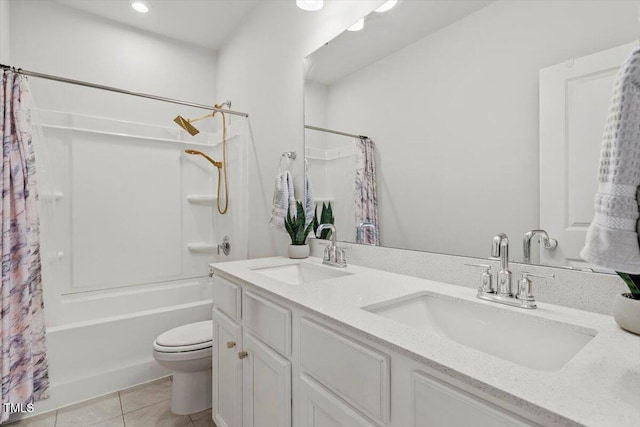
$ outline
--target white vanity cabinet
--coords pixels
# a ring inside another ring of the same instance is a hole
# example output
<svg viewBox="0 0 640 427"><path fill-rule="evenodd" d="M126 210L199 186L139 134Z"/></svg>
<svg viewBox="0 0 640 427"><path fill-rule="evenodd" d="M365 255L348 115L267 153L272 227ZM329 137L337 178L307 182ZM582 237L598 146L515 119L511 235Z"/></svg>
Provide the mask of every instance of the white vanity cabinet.
<svg viewBox="0 0 640 427"><path fill-rule="evenodd" d="M218 276L212 278L214 308L213 313L213 399L212 404L213 418L218 427L271 427L276 426L291 427L291 363L286 356L290 353L291 343L291 312L284 308L252 292L242 292L242 288L238 285Z"/></svg>
<svg viewBox="0 0 640 427"><path fill-rule="evenodd" d="M504 403L492 396L463 384L420 363L357 334L283 301L264 296L257 287L233 283L222 277L214 276L214 297L213 414L217 427L439 427L462 426L487 427L520 427L553 424L543 420L537 424L527 419L536 419L516 406Z"/></svg>

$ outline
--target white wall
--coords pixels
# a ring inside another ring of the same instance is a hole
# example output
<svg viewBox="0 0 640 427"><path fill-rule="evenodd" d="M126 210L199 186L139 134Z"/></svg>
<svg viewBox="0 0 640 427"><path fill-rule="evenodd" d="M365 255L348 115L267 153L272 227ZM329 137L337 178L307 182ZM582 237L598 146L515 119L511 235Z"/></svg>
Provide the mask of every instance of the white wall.
<svg viewBox="0 0 640 427"><path fill-rule="evenodd" d="M286 253L286 248L290 241L286 233L268 228L267 223L270 212L275 178L281 154L286 151L297 151L300 155L295 165L297 198L302 198L303 148L303 87L304 83L303 58L383 2L382 0L361 1L325 1L325 6L321 11L313 13L299 10L293 1L266 1L246 20L244 24L220 51L218 56L217 93L223 98L231 98L235 108L249 113L253 136L253 152L250 156L250 257L260 257Z"/></svg>
<svg viewBox="0 0 640 427"><path fill-rule="evenodd" d="M529 230L539 226L538 178L538 73L541 68L628 42L638 38L637 1L498 1L333 84L327 96L327 124L330 128L369 135L377 143L378 187L382 243L387 246L480 257L488 257L491 238L498 232L506 232L515 243ZM512 258L521 260L521 244L512 244Z"/></svg>
<svg viewBox="0 0 640 427"><path fill-rule="evenodd" d="M0 0L0 63L8 65L10 61L9 54L9 36L10 32L9 7L9 0Z"/></svg>
<svg viewBox="0 0 640 427"><path fill-rule="evenodd" d="M32 0L28 1L10 0L11 21L10 46L12 65L30 70L62 76L125 89L210 105L215 99L215 52L151 34L50 1ZM79 111L85 114L143 121L147 123L170 124L175 114L201 113L201 110L188 110L184 107L83 88L33 78L30 82L39 108L48 108Z"/></svg>

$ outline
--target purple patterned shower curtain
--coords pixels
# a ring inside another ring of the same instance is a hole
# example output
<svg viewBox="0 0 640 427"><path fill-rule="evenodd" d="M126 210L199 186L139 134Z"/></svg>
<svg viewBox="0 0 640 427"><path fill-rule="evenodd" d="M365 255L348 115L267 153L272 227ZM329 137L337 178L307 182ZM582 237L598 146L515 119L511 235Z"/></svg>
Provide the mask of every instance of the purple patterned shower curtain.
<svg viewBox="0 0 640 427"><path fill-rule="evenodd" d="M355 208L356 226L363 224L372 224L376 228L367 227L363 227L360 243L375 245L379 245L379 230L377 202L376 173L374 151L374 144L372 140L368 138L359 138L356 142Z"/></svg>
<svg viewBox="0 0 640 427"><path fill-rule="evenodd" d="M2 136L2 162L0 168L0 183L2 190L2 199L0 205L0 217L2 234L1 253L2 268L0 290L0 362L1 392L0 423L9 418L9 404L25 405L48 397L49 382L46 352L40 255L39 220L37 213L37 194L35 174L35 161L30 100L26 78L8 70L3 72L0 96L0 132Z"/></svg>

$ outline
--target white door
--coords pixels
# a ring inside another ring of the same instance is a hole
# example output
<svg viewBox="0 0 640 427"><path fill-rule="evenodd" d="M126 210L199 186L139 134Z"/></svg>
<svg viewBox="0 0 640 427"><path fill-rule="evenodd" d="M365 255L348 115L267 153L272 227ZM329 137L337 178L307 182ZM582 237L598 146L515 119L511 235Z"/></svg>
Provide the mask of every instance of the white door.
<svg viewBox="0 0 640 427"><path fill-rule="evenodd" d="M600 147L615 79L620 67L637 43L632 43L572 60L540 70L540 227L548 232L550 236L558 240L558 247L553 250L540 249L541 264L573 266L579 268L597 268L580 259L579 252L584 246L586 231L594 215L594 197L597 189ZM532 253L537 253L537 241L532 243Z"/></svg>
<svg viewBox="0 0 640 427"><path fill-rule="evenodd" d="M297 401L299 405L301 423L301 427L377 427L374 423L365 418L352 408L345 402L326 389L306 374L302 374L299 383L299 395Z"/></svg>
<svg viewBox="0 0 640 427"><path fill-rule="evenodd" d="M245 331L244 336L244 350L248 353L244 360L243 417L244 427L291 427L291 363L281 356L249 332Z"/></svg>
<svg viewBox="0 0 640 427"><path fill-rule="evenodd" d="M213 314L213 368L212 372L213 378L213 400L212 404L213 418L218 427L240 427L242 423L242 361L238 355L242 348L241 326L224 314L218 309L214 307Z"/></svg>

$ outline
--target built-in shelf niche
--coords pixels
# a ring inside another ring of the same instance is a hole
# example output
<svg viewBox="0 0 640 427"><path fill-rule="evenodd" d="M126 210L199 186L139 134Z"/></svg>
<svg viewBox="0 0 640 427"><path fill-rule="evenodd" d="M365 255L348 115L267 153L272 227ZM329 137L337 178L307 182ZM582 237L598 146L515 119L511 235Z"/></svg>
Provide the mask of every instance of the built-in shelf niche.
<svg viewBox="0 0 640 427"><path fill-rule="evenodd" d="M187 201L191 204L196 205L213 205L217 200L217 196L213 195L201 194L191 194L186 196Z"/></svg>
<svg viewBox="0 0 640 427"><path fill-rule="evenodd" d="M188 243L186 248L190 251L188 252L205 254L206 253L214 253L218 251L218 244L200 242L198 243Z"/></svg>
<svg viewBox="0 0 640 427"><path fill-rule="evenodd" d="M309 160L328 161L348 157L354 154L354 149L353 145L329 149L325 149L313 147L305 147L305 158Z"/></svg>

